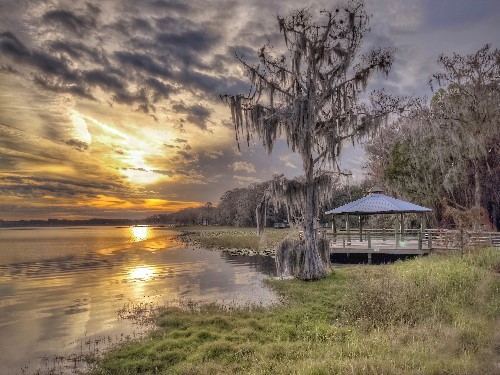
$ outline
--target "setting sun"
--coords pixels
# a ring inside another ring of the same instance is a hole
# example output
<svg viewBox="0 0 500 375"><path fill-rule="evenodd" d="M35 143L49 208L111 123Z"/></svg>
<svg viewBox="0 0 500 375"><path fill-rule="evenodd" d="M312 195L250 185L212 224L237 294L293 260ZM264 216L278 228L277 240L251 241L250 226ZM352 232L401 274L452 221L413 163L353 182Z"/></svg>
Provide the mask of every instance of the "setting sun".
<svg viewBox="0 0 500 375"><path fill-rule="evenodd" d="M163 176L151 171L144 169L137 170L129 169L130 170L123 171L123 175L132 183L142 185L153 184L159 181Z"/></svg>
<svg viewBox="0 0 500 375"><path fill-rule="evenodd" d="M142 241L148 239L149 235L149 227L131 227L131 232L134 242Z"/></svg>

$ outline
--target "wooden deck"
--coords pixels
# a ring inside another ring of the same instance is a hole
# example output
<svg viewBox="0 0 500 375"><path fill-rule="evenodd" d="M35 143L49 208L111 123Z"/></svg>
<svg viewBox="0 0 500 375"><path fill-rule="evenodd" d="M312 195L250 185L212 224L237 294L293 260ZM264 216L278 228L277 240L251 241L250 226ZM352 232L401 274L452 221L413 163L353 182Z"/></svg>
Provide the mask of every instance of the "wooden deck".
<svg viewBox="0 0 500 375"><path fill-rule="evenodd" d="M362 242L358 240L352 240L350 244L339 243L331 241L330 244L330 253L333 254L340 253L363 254L381 254L404 255L422 255L430 253L430 249L426 248L419 248L418 241L412 240L405 241L398 243L394 240L371 240L371 245L369 248L366 241Z"/></svg>
<svg viewBox="0 0 500 375"><path fill-rule="evenodd" d="M463 251L464 248L481 246L500 247L500 232L476 232L427 229L423 231L419 230L411 229L404 230L403 233L388 229L366 229L361 232L355 231L342 231L334 233L331 231L325 231L324 235L330 239L330 254L377 254L400 255L424 255L436 251L441 251L445 250L454 251Z"/></svg>

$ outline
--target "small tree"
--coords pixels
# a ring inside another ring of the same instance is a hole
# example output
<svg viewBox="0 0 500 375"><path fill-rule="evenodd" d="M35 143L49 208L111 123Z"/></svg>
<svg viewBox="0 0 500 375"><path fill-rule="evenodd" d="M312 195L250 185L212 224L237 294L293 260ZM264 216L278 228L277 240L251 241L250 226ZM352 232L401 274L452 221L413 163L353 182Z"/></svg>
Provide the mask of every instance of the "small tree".
<svg viewBox="0 0 500 375"><path fill-rule="evenodd" d="M344 139L354 140L375 128L389 111L399 109L400 102L387 96L382 92L377 92L372 95L373 108L370 110L358 100L358 95L365 90L370 75L377 70L387 74L393 61L392 52L382 50L373 50L356 60L363 38L368 31L368 18L362 3L351 1L347 6L328 11L322 11L319 18L314 18L308 9L294 11L285 17L278 16L279 27L287 48L284 54L274 53L269 45L262 47L259 53L259 65L253 66L237 55L237 57L249 75L252 87L249 95L226 95L222 97L230 106L238 144L241 137L245 137L248 143L253 134L261 139L265 148L271 153L276 139L283 135L286 139L290 148L301 156L304 175L301 179L288 180L281 176L276 178L270 189L270 195L274 200L286 203L290 223L302 227L304 235L300 251L296 277L306 280L318 279L327 275L318 250L319 242L317 235L319 209L328 196L338 176L333 172L324 172L326 168L337 166L337 161ZM265 222L261 216L258 224L262 227ZM260 209L262 216L266 210Z"/></svg>

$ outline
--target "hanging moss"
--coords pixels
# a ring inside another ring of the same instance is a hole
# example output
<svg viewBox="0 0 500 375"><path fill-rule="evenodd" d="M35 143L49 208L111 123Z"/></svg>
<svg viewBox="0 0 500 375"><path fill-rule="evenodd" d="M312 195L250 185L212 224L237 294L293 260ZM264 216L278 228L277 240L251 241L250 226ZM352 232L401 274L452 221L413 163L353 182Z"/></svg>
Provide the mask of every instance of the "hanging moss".
<svg viewBox="0 0 500 375"><path fill-rule="evenodd" d="M284 137L290 149L302 157L304 176L290 181L282 176L275 177L265 198L257 210L259 233L262 233L265 220L266 202L272 201L275 207L282 203L286 206L290 223L301 228L304 232L303 257L304 268L297 273L301 278L314 279L322 277L326 272L321 262L316 235L318 224L319 207L329 199L334 185L338 180L339 169L337 163L343 140L357 140L368 134L383 121L389 112L400 108L400 103L382 91L374 95L371 109L358 102L359 93L366 89L369 79L374 71L388 72L393 61L392 52L378 49L371 51L363 57L357 55L368 28L368 17L361 2L351 1L340 11L322 11L317 19L308 9L293 10L287 17L278 17L279 28L287 47L287 52L274 54L267 45L258 50L259 64L254 66L239 58L250 79L252 85L249 96L227 95L222 97L230 107L238 145L241 139L245 139L248 145L253 136L259 139L270 154L278 137Z"/></svg>

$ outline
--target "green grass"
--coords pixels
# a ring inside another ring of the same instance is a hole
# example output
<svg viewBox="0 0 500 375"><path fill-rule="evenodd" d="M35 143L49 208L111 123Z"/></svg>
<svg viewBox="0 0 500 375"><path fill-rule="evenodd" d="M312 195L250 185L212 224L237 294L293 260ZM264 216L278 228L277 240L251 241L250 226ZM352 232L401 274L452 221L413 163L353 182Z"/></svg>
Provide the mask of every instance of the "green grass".
<svg viewBox="0 0 500 375"><path fill-rule="evenodd" d="M210 305L189 309L169 308L160 312L157 319L158 329L146 339L125 344L106 354L90 374L357 374L361 375L390 374L498 374L494 338L500 313L500 280L497 272L500 268L500 253L496 250L485 250L464 256L432 256L381 266L359 266L338 268L325 279L314 282L272 280L268 283L285 297L285 304L276 307L231 309Z"/></svg>

